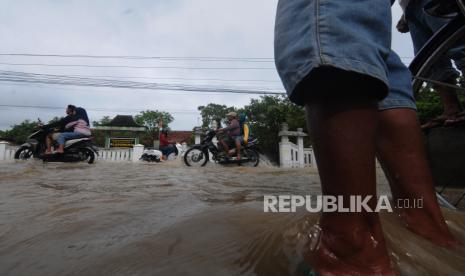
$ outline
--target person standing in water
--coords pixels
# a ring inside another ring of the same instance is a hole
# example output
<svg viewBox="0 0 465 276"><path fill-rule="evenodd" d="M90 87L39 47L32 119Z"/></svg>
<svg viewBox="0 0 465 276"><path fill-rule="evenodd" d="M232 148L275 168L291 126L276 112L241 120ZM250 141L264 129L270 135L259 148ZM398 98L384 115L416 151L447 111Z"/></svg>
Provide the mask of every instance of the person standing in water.
<svg viewBox="0 0 465 276"><path fill-rule="evenodd" d="M275 60L277 69L290 99L295 103L305 106L310 133L312 139L324 195L341 196L348 202L351 195L375 197L368 203L374 210L376 203L376 177L375 156L381 162L389 181L394 199L424 199L424 208L398 209L400 217L408 229L439 245L454 247L457 242L448 229L437 202L432 177L427 160L411 87L411 74L391 48L391 0L361 0L357 1L335 0L279 0L275 28ZM318 273L334 275L393 275L378 213L362 212L356 213L322 213L314 240L306 259Z"/></svg>

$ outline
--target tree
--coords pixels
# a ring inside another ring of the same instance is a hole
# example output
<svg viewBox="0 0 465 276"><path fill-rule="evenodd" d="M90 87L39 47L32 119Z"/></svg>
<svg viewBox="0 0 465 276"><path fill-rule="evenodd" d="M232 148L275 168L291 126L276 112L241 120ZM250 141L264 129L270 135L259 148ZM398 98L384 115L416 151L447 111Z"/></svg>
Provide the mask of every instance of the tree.
<svg viewBox="0 0 465 276"><path fill-rule="evenodd" d="M18 124L14 124L16 125L11 126L11 129L3 132L1 138L1 139L13 142L13 143L20 144L24 143L29 135L36 129L39 122L35 121L26 120Z"/></svg>
<svg viewBox="0 0 465 276"><path fill-rule="evenodd" d="M220 122L223 126L226 122L226 114L230 112L236 111L235 107L227 107L226 105L222 105L211 103L207 104L209 105L203 106L199 106L198 109L200 111L202 118L202 127L204 128L208 128L214 120L215 121Z"/></svg>
<svg viewBox="0 0 465 276"><path fill-rule="evenodd" d="M159 129L159 124L161 120L164 128L168 127L170 123L174 120L173 116L170 113L162 111L155 110L155 111L151 110L148 110L140 112L140 114L135 116L135 121L139 124L144 126L147 127L149 133L153 136L158 133Z"/></svg>
<svg viewBox="0 0 465 276"><path fill-rule="evenodd" d="M259 143L260 150L272 160L276 162L279 158L279 145L280 139L278 135L281 129L281 124L285 122L289 125L289 129L294 130L298 128L304 128L304 131L308 133L306 126L306 118L304 109L290 102L287 97L281 96L263 96L258 99L252 99L249 105L245 106L243 110L239 110L239 112L245 112L248 116L252 135L259 139L260 145ZM306 143L307 147L311 142L307 141Z"/></svg>
<svg viewBox="0 0 465 276"><path fill-rule="evenodd" d="M105 116L103 117L98 121L93 121L92 124L94 127L98 126L102 126L106 125L111 122L111 118L109 116Z"/></svg>
<svg viewBox="0 0 465 276"><path fill-rule="evenodd" d="M444 110L442 101L437 90L428 86L421 88L416 97L416 102L418 113L419 119L422 124L426 123L431 120L441 115ZM461 93L458 93L458 97L463 106L465 103L465 94ZM462 76L459 80L460 83L464 82Z"/></svg>

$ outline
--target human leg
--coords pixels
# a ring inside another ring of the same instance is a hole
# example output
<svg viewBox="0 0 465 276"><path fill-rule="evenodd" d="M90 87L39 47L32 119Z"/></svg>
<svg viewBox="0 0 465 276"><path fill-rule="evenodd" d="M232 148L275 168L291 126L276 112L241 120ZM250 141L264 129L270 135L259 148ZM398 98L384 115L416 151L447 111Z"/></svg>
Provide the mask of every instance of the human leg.
<svg viewBox="0 0 465 276"><path fill-rule="evenodd" d="M387 98L378 104L380 110L379 115L379 123L376 137L377 155L382 165L390 185L395 205L399 199L413 202L422 199L424 204L421 208L397 209L406 227L412 231L440 245L451 246L455 244L456 240L450 233L445 222L438 205L431 173L427 160L422 133L421 133L415 107L410 80L410 73L393 51L386 61L389 72L390 92Z"/></svg>
<svg viewBox="0 0 465 276"><path fill-rule="evenodd" d="M59 145L58 150L57 148L57 153L63 153L64 151L64 146L67 140L80 138L84 136L83 134L76 132L62 132L58 137L57 141Z"/></svg>
<svg viewBox="0 0 465 276"><path fill-rule="evenodd" d="M229 148L228 144L226 140L226 138L224 139L222 139L219 141L221 146L222 151L224 151L227 155L229 152Z"/></svg>
<svg viewBox="0 0 465 276"><path fill-rule="evenodd" d="M423 8L428 1L423 0L411 1L406 11L406 17L412 39L415 55L422 48L433 35L436 32L446 24L450 20L429 15L425 12ZM463 109L457 95L456 91L447 86L435 85L434 86L440 96L443 107L443 114L424 124L421 128L426 129L443 125L446 121L454 119ZM438 60L435 65L431 70L430 78L437 81L454 84L458 75L453 66L450 58L454 55L457 60L460 56L465 57L465 51L458 49L453 50L447 55Z"/></svg>
<svg viewBox="0 0 465 276"><path fill-rule="evenodd" d="M46 143L46 149L45 154L51 154L52 152L52 134L48 134L46 137L45 141Z"/></svg>
<svg viewBox="0 0 465 276"><path fill-rule="evenodd" d="M377 102L387 94L387 80L384 57L390 52L390 1L374 1L370 0L354 1L349 4L345 1L323 1L285 0L279 2L275 38L275 58L278 71L291 100L306 106L308 122L319 170L323 195L341 195L346 202L351 195L376 196L375 142L378 119ZM391 275L392 271L378 214L364 211L351 213L338 212L321 214L319 225L319 235L310 242L306 258L320 275L326 275ZM368 203L373 206L373 200Z"/></svg>
<svg viewBox="0 0 465 276"><path fill-rule="evenodd" d="M430 169L425 152L423 139L415 110L404 108L380 111L379 119L380 118L377 136L377 146L378 158L382 164L389 181L393 197L394 204L400 199L405 199L411 202L418 202L418 199L422 199L423 204L422 208L397 209L398 213L408 229L440 245L447 246L452 246L456 244L456 241L449 231L440 210L433 185L434 185Z"/></svg>
<svg viewBox="0 0 465 276"><path fill-rule="evenodd" d="M237 160L240 160L241 158L241 146L242 142L241 137L237 137L235 138L235 142L236 154Z"/></svg>
<svg viewBox="0 0 465 276"><path fill-rule="evenodd" d="M320 177L323 195L340 196L347 202L352 195L376 197L375 150L375 140L378 121L377 100L373 93L371 98L364 94L351 98L325 98L309 99L306 104L307 118ZM306 257L321 274L329 273L359 273L388 275L391 273L390 262L387 252L378 213L361 212L357 213L336 213L322 213L319 225L321 229L318 246L311 251ZM345 77L343 72L337 70L326 76L327 80L335 77L356 90L361 90L359 83L371 83L368 78L362 77L365 82L350 82L350 75ZM338 87L327 87L328 95L333 89ZM324 79L325 75L318 75L319 80ZM370 206L374 207L375 202L370 201Z"/></svg>

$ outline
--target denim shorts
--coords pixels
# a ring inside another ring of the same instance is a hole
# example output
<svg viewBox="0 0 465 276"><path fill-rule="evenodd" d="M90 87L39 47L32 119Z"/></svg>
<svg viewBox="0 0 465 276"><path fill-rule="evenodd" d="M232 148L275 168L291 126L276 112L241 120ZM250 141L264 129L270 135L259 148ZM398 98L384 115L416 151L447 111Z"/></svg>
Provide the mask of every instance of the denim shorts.
<svg viewBox="0 0 465 276"><path fill-rule="evenodd" d="M312 93L311 90L298 89L300 83L315 69L321 67L330 67L371 77L379 82L382 91L372 91L379 94L379 110L395 108L416 108L411 85L411 75L409 71L397 55L391 49L391 0L359 0L355 1L339 0L279 0L275 28L275 60L277 69L286 90L291 100L302 105L302 93ZM345 88L350 93L350 87Z"/></svg>
<svg viewBox="0 0 465 276"><path fill-rule="evenodd" d="M433 35L437 31L450 21L450 19L442 18L429 15L424 10L424 6L432 0L417 0L415 1L410 1L405 12L405 17L407 21L413 43L415 54L420 50ZM451 59L454 60L456 67L461 70L465 70L465 42L462 40L460 44L450 50L447 55L437 61L431 72L430 78L441 81L446 81L457 78L459 74L452 64Z"/></svg>
<svg viewBox="0 0 465 276"><path fill-rule="evenodd" d="M64 133L60 133L60 134L58 137L57 141L59 145L64 145L67 140L83 138L88 137L78 132L62 132Z"/></svg>

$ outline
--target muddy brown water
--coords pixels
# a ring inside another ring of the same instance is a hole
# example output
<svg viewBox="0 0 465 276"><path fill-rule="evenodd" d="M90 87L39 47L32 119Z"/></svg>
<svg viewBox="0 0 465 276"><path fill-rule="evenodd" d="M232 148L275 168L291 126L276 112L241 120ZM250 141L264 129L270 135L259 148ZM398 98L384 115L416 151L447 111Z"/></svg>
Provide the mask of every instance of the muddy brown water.
<svg viewBox="0 0 465 276"><path fill-rule="evenodd" d="M320 193L318 175L309 169L286 170L269 167L255 168L208 166L204 168L189 168L176 161L159 164L142 164L101 162L94 165L78 164L46 164L33 162L0 163L0 275L302 275L306 268L302 261L302 246L310 228L318 219L317 215L304 212L289 214L263 213L263 195L314 195ZM405 229L393 214L382 214L383 226L388 242L391 258L399 275L463 275L465 271L465 248L449 250L434 245ZM465 244L465 216L462 212L444 210L449 225L454 234ZM388 193L384 178L379 176L380 193Z"/></svg>

